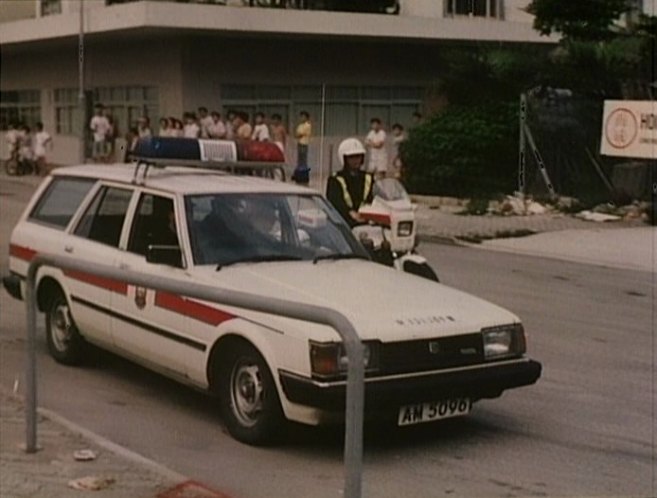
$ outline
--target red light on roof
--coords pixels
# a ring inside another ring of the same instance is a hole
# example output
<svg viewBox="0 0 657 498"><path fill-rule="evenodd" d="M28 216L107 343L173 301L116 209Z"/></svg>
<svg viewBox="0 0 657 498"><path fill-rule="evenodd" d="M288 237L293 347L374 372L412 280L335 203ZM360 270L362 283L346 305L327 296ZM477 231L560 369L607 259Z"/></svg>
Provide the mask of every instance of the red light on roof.
<svg viewBox="0 0 657 498"><path fill-rule="evenodd" d="M283 153L276 144L269 142L263 142L248 140L236 140L237 152L237 157L239 161L283 163L285 158Z"/></svg>

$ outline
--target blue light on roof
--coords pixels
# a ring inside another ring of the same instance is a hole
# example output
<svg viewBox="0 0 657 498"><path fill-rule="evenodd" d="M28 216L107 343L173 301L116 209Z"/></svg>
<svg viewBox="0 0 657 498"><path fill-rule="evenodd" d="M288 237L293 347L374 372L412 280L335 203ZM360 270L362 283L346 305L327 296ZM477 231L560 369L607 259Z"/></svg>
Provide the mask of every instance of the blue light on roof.
<svg viewBox="0 0 657 498"><path fill-rule="evenodd" d="M140 158L160 159L164 159L201 160L201 154L199 140L191 138L167 137L148 137L139 139L134 151L133 155Z"/></svg>

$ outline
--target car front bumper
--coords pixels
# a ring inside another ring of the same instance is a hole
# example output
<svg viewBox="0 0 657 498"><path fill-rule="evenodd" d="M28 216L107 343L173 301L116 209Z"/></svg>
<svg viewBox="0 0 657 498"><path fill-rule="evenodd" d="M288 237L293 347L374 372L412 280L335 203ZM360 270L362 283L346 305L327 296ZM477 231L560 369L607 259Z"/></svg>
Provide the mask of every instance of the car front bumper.
<svg viewBox="0 0 657 498"><path fill-rule="evenodd" d="M379 378L370 377L365 380L365 409L367 410L460 397L469 397L474 401L484 398L495 398L500 396L504 390L534 384L541 375L542 367L540 363L529 359L521 359L446 370L427 372L419 374L406 374ZM343 410L345 406L346 381L324 382L299 376L285 371L279 371L282 387L288 401L325 410Z"/></svg>

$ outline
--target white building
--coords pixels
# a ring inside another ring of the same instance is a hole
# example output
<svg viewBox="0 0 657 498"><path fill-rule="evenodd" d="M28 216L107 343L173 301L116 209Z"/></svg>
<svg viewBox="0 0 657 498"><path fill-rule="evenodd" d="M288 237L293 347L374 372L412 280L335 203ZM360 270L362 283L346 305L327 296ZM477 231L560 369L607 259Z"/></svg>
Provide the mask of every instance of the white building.
<svg viewBox="0 0 657 498"><path fill-rule="evenodd" d="M329 160L329 145L343 135L366 135L371 117L380 117L388 128L394 122L409 124L413 112L427 109L427 91L442 74L436 56L447 47L458 45L554 44L555 38L542 37L532 29L532 17L524 11L529 0L401 0L399 14L382 14L248 7L249 0L83 0L0 0L1 100L1 121L20 120L33 124L40 120L53 135L56 144L50 161L64 165L79 161L81 114L78 109L80 5L84 8L82 28L84 35L84 81L88 110L98 101L110 107L122 134L142 115L150 116L155 131L160 116L177 116L201 106L224 113L228 109L281 114L292 129L301 109L310 112L316 137L324 128L324 164ZM311 149L311 162L318 162L320 141L316 138ZM307 0L318 9L330 0Z"/></svg>

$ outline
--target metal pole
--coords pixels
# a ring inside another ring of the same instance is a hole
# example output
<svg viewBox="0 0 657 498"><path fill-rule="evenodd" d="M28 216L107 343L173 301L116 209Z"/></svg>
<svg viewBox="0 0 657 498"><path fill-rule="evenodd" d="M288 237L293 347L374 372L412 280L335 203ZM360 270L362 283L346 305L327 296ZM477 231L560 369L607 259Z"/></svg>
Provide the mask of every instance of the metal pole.
<svg viewBox="0 0 657 498"><path fill-rule="evenodd" d="M319 187L320 191L323 191L323 169L324 147L325 120L325 114L326 84L323 82L322 87L321 119L320 126L320 139L319 162Z"/></svg>
<svg viewBox="0 0 657 498"><path fill-rule="evenodd" d="M518 182L518 190L524 198L526 185L526 150L525 133L524 129L526 124L526 117L527 105L526 94L522 93L520 97L519 127L519 159Z"/></svg>
<svg viewBox="0 0 657 498"><path fill-rule="evenodd" d="M79 0L79 11L79 55L78 66L79 78L78 85L79 89L78 96L78 101L80 121L80 149L79 151L80 163L85 163L85 146L86 124L85 120L86 116L84 70L84 0Z"/></svg>
<svg viewBox="0 0 657 498"><path fill-rule="evenodd" d="M33 453L37 451L37 400L36 351L36 309L35 286L28 281L26 287L26 293L25 298L27 314L27 343L25 371L26 424L26 440L25 451L28 453Z"/></svg>
<svg viewBox="0 0 657 498"><path fill-rule="evenodd" d="M36 313L35 292L37 271L42 266L85 272L102 277L120 280L129 284L180 294L192 298L286 317L330 326L336 330L344 344L348 361L345 418L344 470L345 474L344 498L360 498L362 493L363 418L364 400L364 359L363 346L356 330L347 317L332 309L225 289L189 282L180 281L78 260L69 257L41 254L34 257L29 265L26 278L26 306L27 310L29 375L26 387L28 394L35 401L26 408L26 420L28 424L28 448L31 440L36 448L36 376L33 375L36 361L35 345L36 327Z"/></svg>

